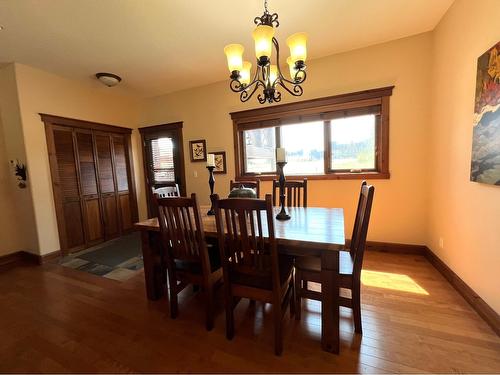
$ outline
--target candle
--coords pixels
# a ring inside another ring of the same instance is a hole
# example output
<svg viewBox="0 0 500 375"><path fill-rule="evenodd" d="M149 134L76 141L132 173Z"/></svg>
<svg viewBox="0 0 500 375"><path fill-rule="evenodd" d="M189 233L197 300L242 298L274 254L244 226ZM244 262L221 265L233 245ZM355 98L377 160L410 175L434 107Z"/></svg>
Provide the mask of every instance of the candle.
<svg viewBox="0 0 500 375"><path fill-rule="evenodd" d="M215 155L213 154L208 154L207 157L207 167L215 167Z"/></svg>
<svg viewBox="0 0 500 375"><path fill-rule="evenodd" d="M285 148L277 148L276 151L276 162L285 162L286 160L286 155Z"/></svg>

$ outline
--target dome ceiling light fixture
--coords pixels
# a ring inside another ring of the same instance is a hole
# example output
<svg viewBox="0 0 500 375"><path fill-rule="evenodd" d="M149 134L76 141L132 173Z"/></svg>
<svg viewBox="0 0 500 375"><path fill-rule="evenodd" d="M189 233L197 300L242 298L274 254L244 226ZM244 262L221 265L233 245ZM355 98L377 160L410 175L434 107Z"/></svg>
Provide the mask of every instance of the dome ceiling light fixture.
<svg viewBox="0 0 500 375"><path fill-rule="evenodd" d="M252 64L243 60L244 47L239 44L229 44L224 49L227 59L228 67L231 74L230 89L234 92L240 93L240 102L246 102L251 98L258 88L262 86L262 93L258 94L257 98L260 104L277 102L281 101L281 88L294 96L301 96L303 92L301 85L306 79L305 64L307 53L306 47L307 39L307 34L302 32L296 33L287 38L286 42L290 50L290 55L286 61L289 67L289 78L285 77L280 68L280 53L278 41L274 36L275 28L279 27L278 14L268 12L267 0L264 0L264 15L255 18L254 22L257 26L252 34L255 43L256 65L256 70L252 80L251 70ZM271 58L273 46L276 50L276 63L271 65Z"/></svg>
<svg viewBox="0 0 500 375"><path fill-rule="evenodd" d="M101 72L95 74L96 78L105 85L109 87L113 87L120 83L122 79L120 76L111 73Z"/></svg>

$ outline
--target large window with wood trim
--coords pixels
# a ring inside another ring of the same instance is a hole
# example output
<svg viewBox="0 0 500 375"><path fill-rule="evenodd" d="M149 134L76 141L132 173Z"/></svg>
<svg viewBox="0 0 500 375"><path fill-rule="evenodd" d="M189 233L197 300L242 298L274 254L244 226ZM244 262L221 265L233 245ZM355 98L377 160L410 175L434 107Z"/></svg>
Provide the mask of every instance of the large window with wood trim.
<svg viewBox="0 0 500 375"><path fill-rule="evenodd" d="M285 147L287 163L285 169L287 176L323 179L389 178L388 154L389 116L389 101L393 87L383 88L275 106L266 108L232 113L234 131L237 178L246 179L251 178L270 179L275 178L276 169L275 148Z"/></svg>

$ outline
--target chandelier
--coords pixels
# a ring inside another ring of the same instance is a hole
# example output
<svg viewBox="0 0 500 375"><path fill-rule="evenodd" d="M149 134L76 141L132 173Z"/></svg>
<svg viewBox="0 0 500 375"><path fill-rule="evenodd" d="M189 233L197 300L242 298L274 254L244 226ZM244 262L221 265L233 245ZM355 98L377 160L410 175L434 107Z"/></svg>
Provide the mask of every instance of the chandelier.
<svg viewBox="0 0 500 375"><path fill-rule="evenodd" d="M262 87L262 92L258 94L257 98L260 104L277 102L281 101L281 88L293 96L301 96L303 92L301 85L306 79L305 64L307 53L306 48L307 34L302 32L294 34L287 38L286 42L290 50L290 55L286 61L289 67L289 78L285 77L280 68L280 56L279 43L274 36L275 28L279 27L278 13L269 13L266 0L264 0L264 15L255 18L253 22L257 25L252 35L255 43L256 69L252 79L251 69L253 64L243 60L244 47L240 44L229 44L224 49L231 74L230 88L233 92L240 93L240 100L244 102L248 101L258 89ZM273 45L276 51L276 63L272 65L271 60Z"/></svg>

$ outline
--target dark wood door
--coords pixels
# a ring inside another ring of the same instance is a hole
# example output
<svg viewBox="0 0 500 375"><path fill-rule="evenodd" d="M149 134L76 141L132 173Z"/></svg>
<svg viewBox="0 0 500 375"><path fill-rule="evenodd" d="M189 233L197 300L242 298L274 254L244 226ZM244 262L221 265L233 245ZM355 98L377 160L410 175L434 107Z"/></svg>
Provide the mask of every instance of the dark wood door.
<svg viewBox="0 0 500 375"><path fill-rule="evenodd" d="M120 229L118 217L118 208L116 192L116 184L113 164L111 138L108 134L95 133L95 144L97 155L98 174L104 223L104 235L106 240L116 237L120 234Z"/></svg>
<svg viewBox="0 0 500 375"><path fill-rule="evenodd" d="M92 132L88 130L79 129L75 131L75 137L77 148L77 154L79 169L79 174L81 189L81 199L85 236L87 245L92 245L104 241L104 224L99 197L99 191L97 175L97 168L94 148L94 144Z"/></svg>
<svg viewBox="0 0 500 375"><path fill-rule="evenodd" d="M82 249L133 230L133 223L138 220L138 214L132 163L130 137L131 129L41 114L45 126L51 171L61 250L65 253Z"/></svg>
<svg viewBox="0 0 500 375"><path fill-rule="evenodd" d="M148 216L153 217L157 216L157 209L153 202L153 190L161 187L178 185L182 196L186 196L186 191L184 161L182 130L182 122L141 128L140 129L143 147L144 171L146 183L146 189L148 209Z"/></svg>
<svg viewBox="0 0 500 375"><path fill-rule="evenodd" d="M85 239L79 183L77 173L77 165L75 159L74 136L72 128L58 127L54 127L53 134L53 152L49 155L51 164L55 166L57 172L53 183L58 195L59 203L57 206L58 215L64 219L62 223L59 223L59 231L62 232L61 241L61 246L69 251L76 251L85 247Z"/></svg>
<svg viewBox="0 0 500 375"><path fill-rule="evenodd" d="M132 162L128 160L126 149L126 140L124 136L120 135L112 135L114 162L115 167L116 183L117 201L119 213L119 222L122 232L127 232L133 230L133 222L131 209L132 205L130 201L131 197L129 192L130 180L128 165Z"/></svg>

